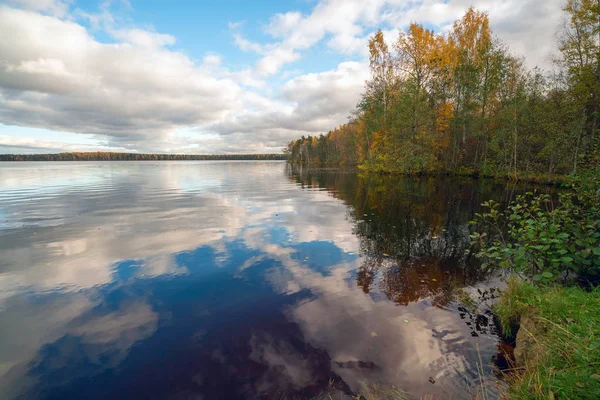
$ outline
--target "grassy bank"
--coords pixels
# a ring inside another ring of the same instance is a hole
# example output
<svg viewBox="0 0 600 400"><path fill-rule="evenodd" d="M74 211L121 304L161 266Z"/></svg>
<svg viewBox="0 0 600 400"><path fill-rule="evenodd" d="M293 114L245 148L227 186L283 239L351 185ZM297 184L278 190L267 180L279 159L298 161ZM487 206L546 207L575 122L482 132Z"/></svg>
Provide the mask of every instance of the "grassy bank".
<svg viewBox="0 0 600 400"><path fill-rule="evenodd" d="M508 397L514 399L600 399L600 289L586 291L577 287L538 287L514 278L509 284L496 307L496 311L502 327L508 336L516 336L516 347L515 351L516 365L509 373L509 388Z"/></svg>

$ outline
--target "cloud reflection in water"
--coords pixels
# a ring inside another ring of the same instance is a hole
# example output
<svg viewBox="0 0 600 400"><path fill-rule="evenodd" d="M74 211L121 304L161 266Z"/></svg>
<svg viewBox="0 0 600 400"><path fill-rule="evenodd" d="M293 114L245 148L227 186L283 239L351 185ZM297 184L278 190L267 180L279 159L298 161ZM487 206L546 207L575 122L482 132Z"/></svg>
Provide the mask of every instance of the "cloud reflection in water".
<svg viewBox="0 0 600 400"><path fill-rule="evenodd" d="M462 253L461 230L480 195L465 200L447 188L433 188L422 183L413 183L425 199L442 195L457 198L456 209L427 209L408 194L389 189L395 198L374 195L356 175L309 177L287 170L283 163L155 163L141 163L68 163L68 170L41 163L0 165L0 188L0 210L5 219L0 228L0 391L10 398L22 395L33 398L177 397L268 398L281 394L308 399L335 382L341 392L357 391L364 379L397 385L415 394L464 394L468 384L474 384L475 342L481 345L488 360L495 344L494 336L469 337L469 329L452 309L451 288L475 284L486 277L470 273ZM43 168L58 168L55 179L35 180L34 175ZM431 386L427 377L434 376L438 382ZM429 277L424 285L414 280ZM470 186L472 193L483 191Z"/></svg>

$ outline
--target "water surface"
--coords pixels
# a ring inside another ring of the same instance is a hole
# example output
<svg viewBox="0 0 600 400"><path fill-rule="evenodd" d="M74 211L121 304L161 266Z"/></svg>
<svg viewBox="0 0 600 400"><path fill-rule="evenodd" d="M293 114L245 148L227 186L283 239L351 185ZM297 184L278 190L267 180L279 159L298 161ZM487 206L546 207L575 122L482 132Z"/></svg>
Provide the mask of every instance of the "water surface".
<svg viewBox="0 0 600 400"><path fill-rule="evenodd" d="M309 398L330 390L339 396L355 394L368 382L395 385L416 396L465 398L481 387L481 375L493 379L491 359L499 342L484 314L477 317L464 311L456 299L462 287L473 293L490 283L468 254L468 223L483 200L511 195L504 186L487 181L360 176L354 173L296 171L280 162L41 162L0 164L0 398L60 399L127 398L196 398L200 399Z"/></svg>

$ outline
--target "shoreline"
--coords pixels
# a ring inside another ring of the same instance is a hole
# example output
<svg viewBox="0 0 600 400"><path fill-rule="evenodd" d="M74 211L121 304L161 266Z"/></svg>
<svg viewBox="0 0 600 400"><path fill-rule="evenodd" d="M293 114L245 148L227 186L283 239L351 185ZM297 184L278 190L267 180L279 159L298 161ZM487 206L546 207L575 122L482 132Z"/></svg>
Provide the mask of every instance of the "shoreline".
<svg viewBox="0 0 600 400"><path fill-rule="evenodd" d="M351 165L341 166L310 163L294 163L287 161L288 165L305 167L317 170L330 171L334 170L342 172L362 172L381 175L392 176L429 177L455 177L477 179L486 179L509 182L520 183L526 183L546 186L551 187L566 187L569 181L569 176L560 174L554 175L554 178L550 180L540 174L523 174L523 176L517 178L503 174L485 174L478 171L466 173L448 171L428 172L410 172L373 170L356 165Z"/></svg>

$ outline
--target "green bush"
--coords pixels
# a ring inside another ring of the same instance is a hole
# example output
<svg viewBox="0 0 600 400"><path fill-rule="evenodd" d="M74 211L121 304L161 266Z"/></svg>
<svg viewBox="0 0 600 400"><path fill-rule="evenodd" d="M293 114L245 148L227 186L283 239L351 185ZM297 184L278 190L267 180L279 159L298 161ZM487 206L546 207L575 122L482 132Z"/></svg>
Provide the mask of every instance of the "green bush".
<svg viewBox="0 0 600 400"><path fill-rule="evenodd" d="M598 282L600 267L600 186L597 181L600 170L596 170L595 174L573 178L572 191L559 194L558 204L553 204L550 195L530 193L520 195L502 212L499 203L490 201L484 203L485 212L476 214L476 220L471 222L479 228L470 236L476 249L475 256L482 259L484 267L500 266L532 282L539 282L559 281L563 283L573 280L592 282Z"/></svg>

